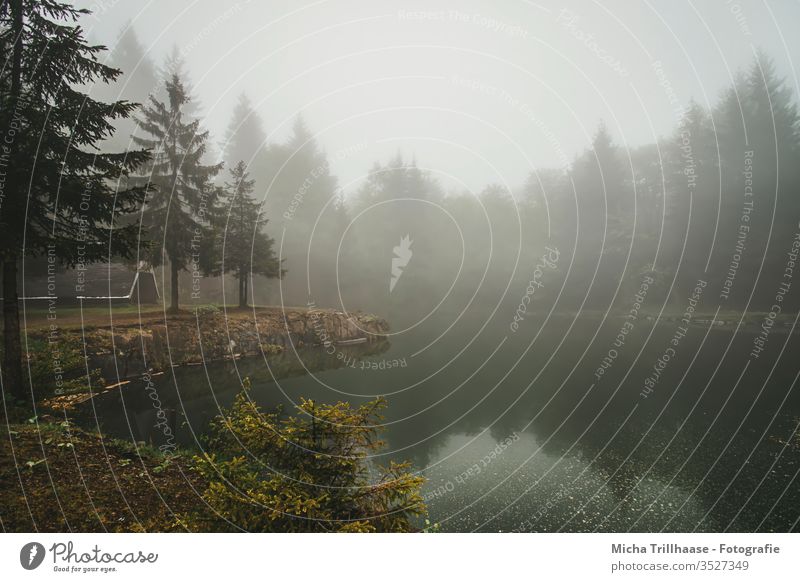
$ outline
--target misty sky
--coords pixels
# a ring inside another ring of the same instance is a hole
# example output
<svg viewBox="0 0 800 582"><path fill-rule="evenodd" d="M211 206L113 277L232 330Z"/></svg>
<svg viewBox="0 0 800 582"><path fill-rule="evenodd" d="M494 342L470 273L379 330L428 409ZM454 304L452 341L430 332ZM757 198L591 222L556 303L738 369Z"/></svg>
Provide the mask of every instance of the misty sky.
<svg viewBox="0 0 800 582"><path fill-rule="evenodd" d="M699 1L630 2L426 1L218 1L122 2L96 0L76 3L96 12L83 20L90 39L111 46L129 21L158 65L174 44L185 56L208 128L220 142L239 93L247 93L262 116L272 141L286 138L294 117L301 112L327 152L341 185L350 192L376 160L385 161L399 150L436 173L446 188L480 189L490 181L516 188L534 168L562 166L587 146L599 121L604 119L618 143L637 146L670 132L676 123L675 99L683 105L692 97L707 106L716 102L738 68L749 64L758 46L774 58L778 71L797 92L800 87L791 59L800 54L800 2L787 0L771 2Z"/></svg>

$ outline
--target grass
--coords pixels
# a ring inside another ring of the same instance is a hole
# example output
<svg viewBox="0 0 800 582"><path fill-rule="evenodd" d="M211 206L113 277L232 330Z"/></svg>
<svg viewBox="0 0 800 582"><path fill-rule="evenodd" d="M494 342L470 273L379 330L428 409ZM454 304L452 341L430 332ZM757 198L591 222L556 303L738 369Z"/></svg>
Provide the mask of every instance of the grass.
<svg viewBox="0 0 800 582"><path fill-rule="evenodd" d="M262 306L241 308L237 305L201 304L187 304L182 306L180 314L168 314L162 305L152 305L142 306L126 304L84 307L76 306L58 306L55 311L55 319L48 319L49 313L47 307L38 306L25 308L20 314L22 328L31 331L46 329L53 323L60 329L75 329L133 325L161 323L175 319L194 317L196 309L205 310L214 309L226 314L227 318L240 319L251 318L254 310L259 314L275 314L284 311L304 311L305 307Z"/></svg>
<svg viewBox="0 0 800 582"><path fill-rule="evenodd" d="M107 439L51 417L7 425L8 437L0 440L0 488L3 492L3 502L0 506L0 524L5 532L61 532L70 531L91 532L184 531L185 527L177 516L194 510L205 484L191 468L189 459L184 454L165 456L156 449L143 444Z"/></svg>

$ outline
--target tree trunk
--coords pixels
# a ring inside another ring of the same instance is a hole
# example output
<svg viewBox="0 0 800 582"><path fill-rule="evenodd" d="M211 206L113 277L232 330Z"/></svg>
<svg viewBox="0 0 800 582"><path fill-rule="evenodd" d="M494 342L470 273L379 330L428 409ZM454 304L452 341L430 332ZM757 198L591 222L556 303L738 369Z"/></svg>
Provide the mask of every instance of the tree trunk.
<svg viewBox="0 0 800 582"><path fill-rule="evenodd" d="M26 393L23 383L22 366L22 354L17 287L17 252L12 248L7 247L4 251L2 271L3 277L4 360L2 372L3 392L24 400ZM7 137L17 109L21 90L22 74L21 70L23 46L22 42L23 20L23 6L21 0L11 0L10 7L12 12L14 45L11 70L11 83L7 115L7 125L3 128ZM10 225L13 221L22 219L14 210L19 210L21 201L25 198L19 191L15 171L12 171L6 183L8 196L0 220L0 225ZM9 167L16 171L17 146L16 140L12 140L8 154ZM9 241L15 245L17 241Z"/></svg>
<svg viewBox="0 0 800 582"><path fill-rule="evenodd" d="M4 334L3 387L5 393L13 395L20 400L24 400L26 392L23 385L22 364L22 354L17 287L17 269L16 258L3 261L3 300Z"/></svg>
<svg viewBox="0 0 800 582"><path fill-rule="evenodd" d="M239 271L237 276L238 280L239 292L239 307L243 308L247 307L247 283L241 271Z"/></svg>
<svg viewBox="0 0 800 582"><path fill-rule="evenodd" d="M8 112L9 120L13 119L21 92L22 70L22 60L23 44L22 40L23 26L23 5L22 0L12 0L10 4L13 22L13 36L15 40L14 45L12 61L12 72L10 98L10 108Z"/></svg>
<svg viewBox="0 0 800 582"><path fill-rule="evenodd" d="M179 267L177 261L170 260L171 280L171 303L169 309L170 313L179 313Z"/></svg>

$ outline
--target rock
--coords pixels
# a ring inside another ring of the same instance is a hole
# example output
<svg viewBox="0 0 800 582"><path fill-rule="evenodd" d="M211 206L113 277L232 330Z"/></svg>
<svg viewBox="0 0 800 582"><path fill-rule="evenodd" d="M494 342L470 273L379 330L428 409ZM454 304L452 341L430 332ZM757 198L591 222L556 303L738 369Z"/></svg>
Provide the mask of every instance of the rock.
<svg viewBox="0 0 800 582"><path fill-rule="evenodd" d="M279 353L291 345L298 347L315 346L366 337L368 344L385 341L389 325L385 320L368 314L349 315L331 310L292 310L284 313L276 309L257 312L256 318L236 316L226 317L223 311L208 311L199 316L180 316L144 325L115 326L113 330L106 328L95 328L70 331L73 341L81 342L85 338L90 368L99 368L103 377L112 383L127 377L139 376L149 370L160 371L176 365Z"/></svg>

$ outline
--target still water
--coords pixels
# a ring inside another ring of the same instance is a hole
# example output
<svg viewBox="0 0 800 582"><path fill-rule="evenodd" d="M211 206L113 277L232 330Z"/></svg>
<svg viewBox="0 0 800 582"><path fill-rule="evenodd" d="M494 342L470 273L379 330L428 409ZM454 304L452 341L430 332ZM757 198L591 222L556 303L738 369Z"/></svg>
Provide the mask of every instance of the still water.
<svg viewBox="0 0 800 582"><path fill-rule="evenodd" d="M764 352L757 359L750 356L757 330L697 323L675 342L677 322L640 319L620 339L623 317L575 317L565 315L526 320L514 332L506 323L486 325L481 319L449 318L445 324L432 318L407 333L390 336L389 341L361 349L355 347L307 348L272 357L184 368L153 378L164 406L176 410L176 430L180 444L196 447L210 419L233 400L243 376L251 377L254 397L265 407L282 405L288 410L301 396L321 401L350 400L354 405L379 396L386 398L386 450L374 461L409 460L427 479L424 491L432 521L443 531L787 531L797 529L800 512L800 439L797 435L800 407L795 381L800 368L798 336L775 329ZM116 437L159 443L154 408L138 380L95 398L93 414L104 431Z"/></svg>

